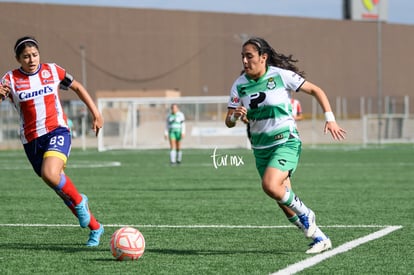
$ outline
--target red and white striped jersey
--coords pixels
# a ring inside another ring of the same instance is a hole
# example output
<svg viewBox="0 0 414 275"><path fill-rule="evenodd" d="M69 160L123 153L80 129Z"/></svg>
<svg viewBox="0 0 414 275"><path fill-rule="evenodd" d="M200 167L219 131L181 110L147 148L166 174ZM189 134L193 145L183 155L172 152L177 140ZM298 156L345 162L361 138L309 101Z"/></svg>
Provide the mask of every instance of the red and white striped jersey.
<svg viewBox="0 0 414 275"><path fill-rule="evenodd" d="M302 108L300 103L297 99L291 98L292 112L292 114L294 117L298 115L302 114Z"/></svg>
<svg viewBox="0 0 414 275"><path fill-rule="evenodd" d="M7 72L3 78L10 83L11 91L9 97L18 112L20 116L20 134L22 143L25 144L37 138L50 132L59 127L67 127L67 118L63 110L59 97L59 86L61 82L66 76L66 71L59 66L53 63L41 63L36 73L28 74L19 69Z"/></svg>

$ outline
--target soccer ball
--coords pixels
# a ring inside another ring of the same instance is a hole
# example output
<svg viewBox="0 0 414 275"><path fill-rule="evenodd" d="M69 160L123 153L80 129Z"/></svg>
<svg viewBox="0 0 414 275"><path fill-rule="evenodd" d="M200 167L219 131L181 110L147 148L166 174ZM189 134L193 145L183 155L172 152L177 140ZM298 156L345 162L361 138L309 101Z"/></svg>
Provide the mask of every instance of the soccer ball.
<svg viewBox="0 0 414 275"><path fill-rule="evenodd" d="M111 237L110 243L111 251L112 255L118 260L122 261L129 260L137 260L144 254L145 248L145 241L144 237L140 231L134 228L130 227L122 227L114 232Z"/></svg>

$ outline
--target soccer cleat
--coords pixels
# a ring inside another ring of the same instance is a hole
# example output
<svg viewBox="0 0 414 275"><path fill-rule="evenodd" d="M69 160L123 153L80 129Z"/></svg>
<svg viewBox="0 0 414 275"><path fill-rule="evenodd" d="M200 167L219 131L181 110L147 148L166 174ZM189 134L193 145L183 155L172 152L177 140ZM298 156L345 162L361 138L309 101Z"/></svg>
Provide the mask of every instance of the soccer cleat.
<svg viewBox="0 0 414 275"><path fill-rule="evenodd" d="M314 212L311 210L309 210L309 212L307 215L305 214L298 216L303 226L303 230L306 237L309 238L314 234L317 228L316 223L316 218Z"/></svg>
<svg viewBox="0 0 414 275"><path fill-rule="evenodd" d="M91 247L98 246L100 242L100 238L103 234L104 232L104 228L102 224L101 223L99 228L95 230L91 230L90 232L88 242L87 240L86 246Z"/></svg>
<svg viewBox="0 0 414 275"><path fill-rule="evenodd" d="M311 246L306 252L306 254L315 254L320 253L324 251L328 250L332 248L332 244L330 239L329 238L325 239L319 237L315 239L314 240L310 245Z"/></svg>
<svg viewBox="0 0 414 275"><path fill-rule="evenodd" d="M82 199L82 200L79 204L74 207L76 211L78 219L79 219L79 223L82 228L84 228L88 226L90 222L90 216L88 204L88 199L86 195L82 194L81 193Z"/></svg>

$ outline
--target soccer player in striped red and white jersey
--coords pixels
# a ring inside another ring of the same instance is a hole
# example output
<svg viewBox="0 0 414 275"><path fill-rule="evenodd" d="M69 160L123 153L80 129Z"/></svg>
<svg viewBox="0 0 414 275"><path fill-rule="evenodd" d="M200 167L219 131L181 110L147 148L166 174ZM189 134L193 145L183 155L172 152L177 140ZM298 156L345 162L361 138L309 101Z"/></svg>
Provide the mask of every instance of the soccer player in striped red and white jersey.
<svg viewBox="0 0 414 275"><path fill-rule="evenodd" d="M34 37L26 36L17 40L14 47L15 57L20 66L18 69L10 70L3 76L0 87L0 97L2 102L8 98L20 115L20 131L21 141L28 159L37 175L60 196L73 213L77 217L82 228L89 227L90 231L86 246L98 246L104 230L103 225L97 221L89 209L87 196L79 193L76 187L69 177L64 172L65 166L71 150L71 139L70 130L67 123L67 118L63 110L59 97L59 87L68 88L75 92L88 108L92 116L92 129L98 134L103 125L103 118L86 89L61 67L53 63L40 63L39 43Z"/></svg>

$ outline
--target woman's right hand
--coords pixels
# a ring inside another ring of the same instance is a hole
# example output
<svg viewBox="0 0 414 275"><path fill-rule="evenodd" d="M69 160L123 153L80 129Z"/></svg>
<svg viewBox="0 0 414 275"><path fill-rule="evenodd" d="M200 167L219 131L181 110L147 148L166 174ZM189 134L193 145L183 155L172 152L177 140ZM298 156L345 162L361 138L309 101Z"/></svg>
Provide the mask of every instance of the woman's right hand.
<svg viewBox="0 0 414 275"><path fill-rule="evenodd" d="M11 91L10 86L7 80L3 79L2 78L0 85L0 96L1 100L5 100L9 95L10 91Z"/></svg>
<svg viewBox="0 0 414 275"><path fill-rule="evenodd" d="M234 113L235 118L239 119L243 119L247 114L247 109L243 106L239 106L234 110L233 114Z"/></svg>

